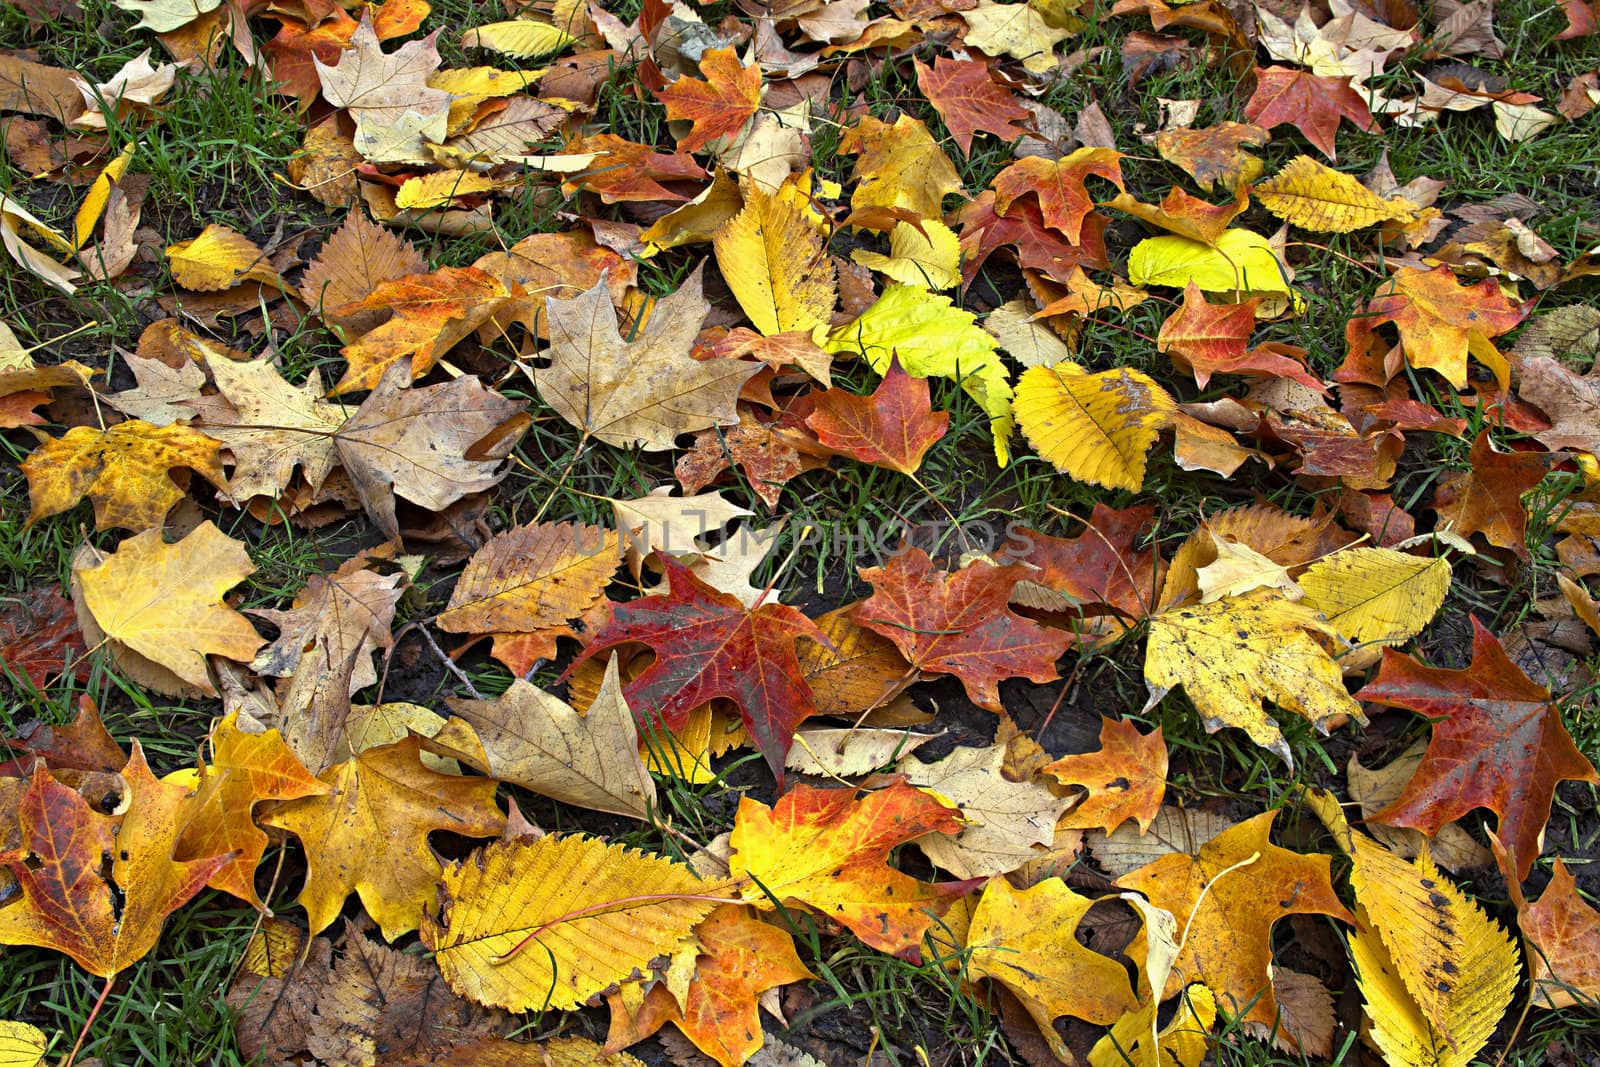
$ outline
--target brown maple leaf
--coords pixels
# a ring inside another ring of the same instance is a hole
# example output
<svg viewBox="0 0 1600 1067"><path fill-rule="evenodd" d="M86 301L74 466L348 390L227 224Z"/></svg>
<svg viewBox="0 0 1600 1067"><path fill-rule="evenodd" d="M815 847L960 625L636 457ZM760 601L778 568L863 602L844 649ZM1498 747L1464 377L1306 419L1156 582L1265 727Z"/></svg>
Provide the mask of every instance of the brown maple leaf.
<svg viewBox="0 0 1600 1067"><path fill-rule="evenodd" d="M949 412L931 410L929 387L926 378L914 377L906 373L893 354L882 381L870 396L860 397L835 387L813 395L814 409L805 418L822 446L863 462L914 475L928 449L945 435L949 421Z"/></svg>
<svg viewBox="0 0 1600 1067"><path fill-rule="evenodd" d="M1484 430L1474 442L1468 456L1470 470L1450 474L1439 482L1430 506L1460 534L1481 533L1491 544L1508 549L1522 559L1529 558L1526 540L1528 514L1521 497L1539 483L1560 454L1521 451L1501 452L1494 447L1488 430Z"/></svg>

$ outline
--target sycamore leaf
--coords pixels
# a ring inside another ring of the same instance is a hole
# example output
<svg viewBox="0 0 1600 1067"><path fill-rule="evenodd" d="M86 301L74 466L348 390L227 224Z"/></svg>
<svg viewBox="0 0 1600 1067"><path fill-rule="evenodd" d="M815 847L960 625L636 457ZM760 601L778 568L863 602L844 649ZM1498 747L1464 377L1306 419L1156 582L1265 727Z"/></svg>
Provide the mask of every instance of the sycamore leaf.
<svg viewBox="0 0 1600 1067"><path fill-rule="evenodd" d="M123 541L115 552L74 564L74 578L89 616L112 645L113 657L123 648L166 669L181 682L208 694L216 692L208 676L206 658L209 654L249 663L263 642L246 618L224 603L222 594L255 571L243 544L230 538L208 520L176 544L166 545L159 529L146 531Z"/></svg>
<svg viewBox="0 0 1600 1067"><path fill-rule="evenodd" d="M1025 890L1017 890L1002 876L988 881L974 911L966 938L967 969L972 978L987 977L1000 983L1017 996L1053 1047L1065 1051L1065 1045L1055 1033L1054 1019L1066 1015L1106 1026L1139 1006L1123 964L1087 948L1074 936L1094 901L1071 890L1058 878L1048 878Z"/></svg>
<svg viewBox="0 0 1600 1067"><path fill-rule="evenodd" d="M1129 278L1134 285L1163 285L1182 288L1192 283L1205 292L1243 292L1288 294L1290 289L1282 266L1265 238L1251 231L1231 229L1224 232L1213 245L1171 235L1147 238L1134 247L1129 258Z"/></svg>
<svg viewBox="0 0 1600 1067"><path fill-rule="evenodd" d="M863 249L852 252L852 261L874 270L899 283L936 290L948 289L961 281L960 260L960 240L952 230L937 220L922 220L917 226L903 221L896 224L890 235L890 251L888 255Z"/></svg>
<svg viewBox="0 0 1600 1067"><path fill-rule="evenodd" d="M175 859L186 861L227 854L230 858L210 876L207 884L265 910L254 886L254 874L268 844L268 836L255 826L252 811L257 802L288 800L329 793L329 787L311 775L288 749L277 729L255 734L240 730L235 712L214 725L210 738L212 756L210 764L202 763L191 813L176 842Z"/></svg>
<svg viewBox="0 0 1600 1067"><path fill-rule="evenodd" d="M220 443L191 427L175 425L158 427L134 418L101 431L89 426L75 426L60 439L46 439L20 466L28 481L32 504L28 524L64 512L86 497L94 503L96 530L122 528L137 532L161 527L168 512L186 496L169 474L175 467L193 470L220 487L226 484L220 462Z"/></svg>
<svg viewBox="0 0 1600 1067"><path fill-rule="evenodd" d="M242 362L215 354L208 347L206 364L226 406L202 398L188 403L207 435L223 443L233 459L233 471L227 482L230 499L241 508L254 496L276 497L285 492L297 467L311 490L319 490L338 462L334 435L345 423L350 413L341 406L323 401L322 379L313 369L302 386L289 385L271 356Z"/></svg>
<svg viewBox="0 0 1600 1067"><path fill-rule="evenodd" d="M1357 547L1346 549L1313 563L1299 579L1305 604L1323 613L1335 630L1353 644L1398 644L1421 631L1441 607L1452 580L1448 559L1420 557L1381 547Z"/></svg>
<svg viewBox="0 0 1600 1067"><path fill-rule="evenodd" d="M1019 379L1014 407L1017 422L1037 452L1069 477L1107 487L1136 490L1143 485L1147 453L1176 410L1176 401L1145 373L1124 367L1093 373L1064 359L1049 367L1029 367Z"/></svg>
<svg viewBox="0 0 1600 1067"><path fill-rule="evenodd" d="M37 765L16 806L16 846L0 852L0 863L9 868L22 897L0 911L0 945L40 945L67 954L91 974L108 979L146 955L157 941L164 919L198 892L230 856L215 855L184 862L173 858L177 838L191 808L186 789L159 781L151 774L137 741L122 773L131 798L119 821L98 812L76 791L55 781L42 765Z"/></svg>
<svg viewBox="0 0 1600 1067"><path fill-rule="evenodd" d="M1360 707L1345 689L1339 667L1314 635L1333 636L1334 631L1313 608L1275 596L1260 593L1172 609L1152 617L1144 671L1152 706L1176 685L1183 685L1209 733L1228 725L1243 729L1255 743L1274 751L1292 767L1292 757L1276 723L1262 709L1264 699L1305 718L1325 732L1329 721L1340 714L1364 722Z"/></svg>
<svg viewBox="0 0 1600 1067"><path fill-rule="evenodd" d="M1087 794L1064 815L1059 825L1077 829L1097 828L1111 834L1128 819L1136 820L1141 834L1147 832L1160 809L1165 792L1168 763L1168 752L1161 727L1142 735L1130 720L1102 719L1099 751L1062 757L1042 767L1042 773L1051 775L1063 785L1081 787Z"/></svg>
<svg viewBox="0 0 1600 1067"><path fill-rule="evenodd" d="M1032 113L1019 104L1013 94L996 82L988 64L977 60L954 58L939 54L931 68L914 59L918 85L930 104L936 109L964 157L970 156L973 137L980 130L990 133L1009 143L1026 132L1014 123L1028 120Z"/></svg>
<svg viewBox="0 0 1600 1067"><path fill-rule="evenodd" d="M687 867L583 835L547 836L494 842L443 871L440 914L423 914L420 935L452 989L477 1003L518 1011L569 1010L672 949L713 909L720 886L705 884Z"/></svg>
<svg viewBox="0 0 1600 1067"><path fill-rule="evenodd" d="M762 368L755 362L721 358L695 360L690 351L709 306L702 296L698 270L677 292L659 301L632 342L622 339L604 280L572 300L548 298L551 366L530 371L540 396L573 426L602 441L620 447L638 446L649 452L672 449L678 435L738 421L734 406L740 387Z"/></svg>
<svg viewBox="0 0 1600 1067"><path fill-rule="evenodd" d="M717 262L725 281L757 330L767 337L786 332L809 332L829 322L837 299L835 266L825 251L831 224L811 203L812 176L810 170L788 176L773 194L752 183L746 188L744 208L716 231L713 241Z"/></svg>
<svg viewBox="0 0 1600 1067"><path fill-rule="evenodd" d="M801 784L782 796L771 809L747 796L741 798L731 839L730 874L745 881L744 901L765 911L787 903L801 903L848 927L869 947L920 963L922 939L931 926L972 883L922 883L886 865L890 849L927 833L957 833L962 826L954 810L934 797L899 781L887 787L858 797L854 789L819 789Z"/></svg>
<svg viewBox="0 0 1600 1067"><path fill-rule="evenodd" d="M948 756L930 765L908 755L895 766L911 784L928 790L942 800L957 805L967 825L956 836L931 835L916 842L934 864L960 878L984 877L1011 871L1035 855L1035 846L1045 847L1053 843L1056 821L1071 801L1053 794L1045 783L1034 780L1010 781L1000 773L1007 754L1006 744L983 747L958 747Z"/></svg>
<svg viewBox="0 0 1600 1067"><path fill-rule="evenodd" d="M1523 310L1503 293L1493 277L1472 286L1461 286L1449 266L1440 266L1428 271L1402 266L1368 304L1366 322L1370 327L1392 322L1399 333L1405 358L1412 367L1434 369L1458 389L1466 387L1469 335L1475 333L1488 340L1510 330L1522 320Z"/></svg>
<svg viewBox="0 0 1600 1067"><path fill-rule="evenodd" d="M997 458L1003 466L1010 456L1012 386L993 337L976 325L976 316L955 306L949 298L918 287L893 283L886 285L878 300L853 321L835 329L823 346L831 352L859 352L874 369L884 374L895 355L908 373L916 377L944 376L960 383L990 417Z"/></svg>
<svg viewBox="0 0 1600 1067"><path fill-rule="evenodd" d="M952 574L936 569L925 551L914 546L893 556L883 567L859 569L860 577L874 586L874 594L852 611L851 619L893 642L912 666L924 672L953 674L961 681L970 699L978 705L1001 714L998 683L1006 677L1023 677L1040 683L1056 679L1055 661L1073 644L1073 636L1065 631L1048 629L1011 611L1007 605L1014 586L1032 573L1024 565L996 566L978 561Z"/></svg>
<svg viewBox="0 0 1600 1067"><path fill-rule="evenodd" d="M741 65L733 48L713 48L705 51L698 64L705 80L684 76L655 93L665 106L668 120L692 120L692 130L678 141L678 151L692 153L719 139L732 140L755 114L762 96L762 72L760 64Z"/></svg>
<svg viewBox="0 0 1600 1067"><path fill-rule="evenodd" d="M1418 209L1414 203L1402 197L1383 199L1351 176L1336 171L1304 155L1294 158L1270 179L1256 184L1253 191L1258 200L1275 215L1300 228L1320 232L1347 233L1391 220L1405 222L1414 217Z"/></svg>
<svg viewBox="0 0 1600 1067"><path fill-rule="evenodd" d="M1335 159L1335 133L1342 118L1361 130L1375 130L1376 125L1365 98L1353 88L1350 77L1320 75L1304 70L1273 66L1255 69L1256 87L1244 110L1247 121L1267 131L1281 124L1293 125L1330 160Z"/></svg>
<svg viewBox="0 0 1600 1067"><path fill-rule="evenodd" d="M805 419L823 446L852 458L909 475L915 473L928 449L945 435L949 421L949 413L931 411L927 380L910 376L902 368L897 356L893 356L881 382L870 396L861 397L835 387L814 394L815 408Z"/></svg>
<svg viewBox="0 0 1600 1067"><path fill-rule="evenodd" d="M1013 202L1026 195L1036 195L1045 224L1061 231L1072 244L1080 243L1084 218L1092 211L1094 204L1085 187L1086 179L1092 175L1108 180L1120 190L1124 189L1120 166L1121 154L1112 148L1082 147L1057 161L1035 156L1026 157L1010 165L998 174L991 185L996 193L995 210L1005 216Z"/></svg>
<svg viewBox="0 0 1600 1067"><path fill-rule="evenodd" d="M420 739L410 735L400 742L366 750L318 775L329 788L328 794L289 801L259 819L264 824L296 834L306 853L306 881L296 901L305 908L312 935L334 922L350 893L357 893L388 941L417 928L425 908L432 905L442 868L427 841L430 831L443 830L469 837L488 837L500 833L506 820L494 803L495 781L442 774L422 766Z"/></svg>
<svg viewBox="0 0 1600 1067"><path fill-rule="evenodd" d="M286 289L286 284L257 245L241 234L221 224L209 224L197 238L168 246L166 253L174 280L182 287L199 293L229 289L249 280Z"/></svg>
<svg viewBox="0 0 1600 1067"><path fill-rule="evenodd" d="M1359 699L1407 709L1428 717L1434 724L1429 747L1410 782L1395 801L1371 817L1378 823L1414 828L1430 835L1475 807L1488 807L1500 816L1498 834L1513 857L1518 878L1526 878L1537 856L1557 785L1563 780L1600 781L1600 775L1575 745L1548 690L1534 682L1508 656L1499 641L1474 617L1473 657L1469 668L1454 670L1425 666L1408 656L1385 648L1378 677L1358 693Z"/></svg>
<svg viewBox="0 0 1600 1067"><path fill-rule="evenodd" d="M567 523L546 523L512 528L494 536L470 558L454 588L448 606L437 618L439 629L452 633L532 632L562 624L582 614L598 599L620 563L618 535L601 527Z"/></svg>
<svg viewBox="0 0 1600 1067"><path fill-rule="evenodd" d="M482 757L470 761L490 776L577 807L649 820L656 805L654 784L639 758L639 738L633 714L622 696L615 654L608 661L600 692L583 715L561 700L519 678L497 700L448 700L451 712L469 724L482 750Z"/></svg>
<svg viewBox="0 0 1600 1067"><path fill-rule="evenodd" d="M1304 855L1270 844L1269 834L1276 812L1269 811L1234 825L1192 853L1174 852L1118 879L1116 885L1143 893L1153 905L1183 918L1180 951L1160 997L1174 995L1188 983L1198 981L1213 989L1223 1010L1271 1027L1277 1019L1277 1005L1269 977L1272 963L1271 928L1280 918L1292 914L1319 914L1352 921L1330 883L1331 859L1325 855Z"/></svg>

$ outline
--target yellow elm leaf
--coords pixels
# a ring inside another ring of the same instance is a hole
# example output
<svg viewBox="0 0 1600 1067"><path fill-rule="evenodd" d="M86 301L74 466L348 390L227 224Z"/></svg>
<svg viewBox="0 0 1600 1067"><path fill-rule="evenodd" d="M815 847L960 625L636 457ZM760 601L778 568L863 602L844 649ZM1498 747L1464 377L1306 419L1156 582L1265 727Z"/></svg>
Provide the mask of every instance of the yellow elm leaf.
<svg viewBox="0 0 1600 1067"><path fill-rule="evenodd" d="M89 426L74 426L62 438L45 441L20 465L29 482L32 505L28 523L63 512L87 496L94 504L97 530L121 528L137 532L162 526L168 513L185 495L168 472L180 467L195 471L221 489L227 485L220 462L221 443L190 427L177 425L157 427L135 418L101 431Z"/></svg>
<svg viewBox="0 0 1600 1067"><path fill-rule="evenodd" d="M497 183L486 175L463 171L442 171L405 181L396 192L395 201L398 207L408 210L427 210L449 206L455 198L476 195L491 191L497 187Z"/></svg>
<svg viewBox="0 0 1600 1067"><path fill-rule="evenodd" d="M1368 189L1352 176L1334 170L1306 155L1299 155L1269 179L1255 185L1253 191L1258 200L1275 215L1303 229L1321 232L1347 233L1366 228L1388 220L1405 221L1415 216L1418 206L1403 197L1385 199Z"/></svg>
<svg viewBox="0 0 1600 1067"><path fill-rule="evenodd" d="M43 1061L49 1042L45 1032L23 1021L0 1021L0 1067L35 1067Z"/></svg>
<svg viewBox="0 0 1600 1067"><path fill-rule="evenodd" d="M1052 366L1027 368L1018 383L1013 412L1022 430L1039 454L1074 479L1111 488L1138 490L1143 484L1147 453L1176 410L1176 401L1146 374L1124 367L1093 373L1063 359Z"/></svg>
<svg viewBox="0 0 1600 1067"><path fill-rule="evenodd" d="M715 232L713 244L719 268L738 302L758 330L765 336L794 331L806 333L829 321L837 298L835 268L825 252L830 226L811 204L809 193L812 182L811 171L789 176L771 196L752 182L746 190L744 208Z"/></svg>
<svg viewBox="0 0 1600 1067"><path fill-rule="evenodd" d="M147 530L123 541L116 551L99 558L96 566L74 566L74 577L89 616L112 643L114 655L118 644L169 670L180 680L209 694L217 692L208 677L206 655L216 655L249 664L263 642L245 617L224 603L222 594L255 571L243 543L230 538L208 520L176 544L165 544L160 529Z"/></svg>
<svg viewBox="0 0 1600 1067"><path fill-rule="evenodd" d="M1384 547L1359 547L1342 550L1311 565L1299 580L1305 604L1323 613L1335 630L1353 644L1395 645L1420 632L1440 609L1451 583L1451 569L1447 559L1419 557Z"/></svg>
<svg viewBox="0 0 1600 1067"><path fill-rule="evenodd" d="M1129 280L1135 286L1160 285L1183 289L1191 281L1204 292L1246 292L1290 294L1285 273L1265 237L1248 230L1225 230L1214 246L1174 234L1147 238L1134 247L1129 258Z"/></svg>
<svg viewBox="0 0 1600 1067"><path fill-rule="evenodd" d="M1007 370L998 353L996 340L978 326L974 315L953 305L949 298L911 285L887 284L878 300L856 319L834 330L823 345L828 351L861 354L879 374L885 373L895 353L903 369L914 377L943 376L959 383L990 417L997 460L1003 467L1009 460L1009 440L1012 430L1012 389Z"/></svg>
<svg viewBox="0 0 1600 1067"><path fill-rule="evenodd" d="M121 180L134 154L135 143L128 143L120 155L107 164L91 186L75 217L74 230L74 247L81 249L92 235L95 226L106 209L113 183Z"/></svg>
<svg viewBox="0 0 1600 1067"><path fill-rule="evenodd" d="M936 220L922 220L920 229L908 222L898 222L891 233L889 255L860 249L852 253L852 260L902 284L936 290L948 289L960 281L960 240L953 230Z"/></svg>
<svg viewBox="0 0 1600 1067"><path fill-rule="evenodd" d="M514 19L484 25L464 31L460 43L463 48L484 48L517 58L524 58L555 53L577 40L553 25L528 19Z"/></svg>
<svg viewBox="0 0 1600 1067"><path fill-rule="evenodd" d="M689 868L584 835L547 836L494 842L443 871L440 915L424 914L420 934L452 990L479 1003L511 1010L569 1010L672 950L715 905L718 885L703 883Z"/></svg>
<svg viewBox="0 0 1600 1067"><path fill-rule="evenodd" d="M1313 608L1274 596L1261 594L1181 607L1152 617L1144 671L1152 706L1174 687L1181 684L1211 733L1226 725L1243 729L1254 742L1278 754L1292 768L1292 757L1276 722L1263 711L1264 699L1305 718L1325 732L1329 719L1340 714L1365 722L1359 705L1346 690L1339 667L1314 635L1333 636L1334 632Z"/></svg>
<svg viewBox="0 0 1600 1067"><path fill-rule="evenodd" d="M174 280L182 287L197 292L209 292L229 289L246 281L254 281L287 288L286 284L267 259L266 254L248 238L226 226L210 223L197 238L168 246L166 252Z"/></svg>

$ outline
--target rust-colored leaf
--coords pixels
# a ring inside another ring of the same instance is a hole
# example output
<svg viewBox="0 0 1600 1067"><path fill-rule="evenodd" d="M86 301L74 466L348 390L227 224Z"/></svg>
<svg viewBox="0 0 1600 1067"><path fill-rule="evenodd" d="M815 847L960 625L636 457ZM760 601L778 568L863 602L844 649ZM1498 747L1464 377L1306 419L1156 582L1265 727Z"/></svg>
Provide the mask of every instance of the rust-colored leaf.
<svg viewBox="0 0 1600 1067"><path fill-rule="evenodd" d="M870 396L860 397L835 387L815 395L815 410L805 419L822 445L865 463L877 465L909 475L916 471L928 449L945 435L949 421L949 413L931 411L928 380L907 374L893 355L881 383Z"/></svg>
<svg viewBox="0 0 1600 1067"><path fill-rule="evenodd" d="M930 104L937 110L964 157L970 156L973 136L980 130L993 134L1006 143L1015 140L1026 132L1015 125L1016 121L1029 119L1030 112L1019 105L1013 95L994 80L988 64L981 61L938 55L932 68L914 60L918 84Z"/></svg>
<svg viewBox="0 0 1600 1067"><path fill-rule="evenodd" d="M719 138L733 139L755 113L761 100L762 74L760 65L742 66L733 48L708 49L699 61L699 68L706 80L683 76L655 94L665 105L668 118L692 121L693 127L678 143L678 152L697 152Z"/></svg>
<svg viewBox="0 0 1600 1067"><path fill-rule="evenodd" d="M1275 66L1256 69L1256 89L1245 107L1245 116L1250 123L1267 130L1281 124L1293 125L1330 160L1336 159L1335 132L1342 119L1363 130L1374 130L1376 125L1365 99L1352 87L1350 78L1320 75L1304 70Z"/></svg>

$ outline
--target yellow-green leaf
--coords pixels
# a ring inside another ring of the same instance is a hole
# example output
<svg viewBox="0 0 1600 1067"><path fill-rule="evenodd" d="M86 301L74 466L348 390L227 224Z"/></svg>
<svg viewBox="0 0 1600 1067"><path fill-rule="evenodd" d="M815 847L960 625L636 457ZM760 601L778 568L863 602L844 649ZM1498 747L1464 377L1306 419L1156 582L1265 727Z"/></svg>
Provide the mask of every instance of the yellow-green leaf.
<svg viewBox="0 0 1600 1067"><path fill-rule="evenodd" d="M1308 156L1302 155L1292 160L1273 177L1256 185L1253 191L1258 200L1275 215L1302 229L1324 232L1345 233L1363 229L1387 220L1405 220L1415 216L1418 206L1404 198L1383 199L1351 176L1334 170Z"/></svg>
<svg viewBox="0 0 1600 1067"><path fill-rule="evenodd" d="M943 376L959 383L990 417L997 460L1003 467L1009 460L1009 440L1012 430L1012 388L994 338L976 325L975 315L954 306L949 298L914 286L890 283L876 302L856 319L833 331L823 346L832 353L849 352L862 355L879 374L887 371L893 353L907 373L917 377Z"/></svg>
<svg viewBox="0 0 1600 1067"><path fill-rule="evenodd" d="M480 26L463 32L461 43L462 48L480 47L518 58L524 58L555 53L577 40L553 25L528 19L515 19Z"/></svg>
<svg viewBox="0 0 1600 1067"><path fill-rule="evenodd" d="M1420 632L1441 607L1451 582L1451 567L1446 559L1415 556L1388 548L1358 547L1341 551L1311 565L1299 581L1305 604L1323 613L1336 631L1354 644L1395 645Z"/></svg>
<svg viewBox="0 0 1600 1067"><path fill-rule="evenodd" d="M897 222L890 236L890 251L888 255L867 250L858 250L852 253L852 260L903 284L936 290L948 289L960 281L960 239L949 227L935 220L923 220L920 229L908 222Z"/></svg>
<svg viewBox="0 0 1600 1067"><path fill-rule="evenodd" d="M36 1067L43 1059L48 1046L47 1035L37 1027L18 1021L0 1021L0 1067Z"/></svg>
<svg viewBox="0 0 1600 1067"><path fill-rule="evenodd" d="M713 895L718 887L704 883L686 867L592 837L547 835L498 841L446 869L442 879L445 902L438 916L425 915L420 933L452 989L476 1002L514 1011L575 1008L605 988L647 968L650 960L671 950L715 906L716 900L688 899Z"/></svg>
<svg viewBox="0 0 1600 1067"><path fill-rule="evenodd" d="M1347 692L1338 666L1314 635L1332 637L1334 632L1312 608L1273 595L1259 594L1172 609L1152 617L1144 671L1152 705L1174 687L1181 684L1211 733L1227 725L1242 728L1254 742L1276 753L1292 767L1292 758L1277 723L1262 709L1264 699L1306 718L1325 732L1329 719L1341 714L1365 722L1359 705Z"/></svg>
<svg viewBox="0 0 1600 1067"><path fill-rule="evenodd" d="M837 298L835 269L825 250L830 224L811 203L812 174L808 171L788 177L774 194L765 193L756 182L747 186L743 209L714 233L713 244L719 268L741 307L758 330L767 337L786 332L808 332L828 322Z"/></svg>
<svg viewBox="0 0 1600 1067"><path fill-rule="evenodd" d="M1147 238L1134 247L1129 258L1129 279L1135 286L1160 285L1183 289L1190 281L1205 292L1242 292L1290 294L1290 289L1284 272L1265 237L1248 230L1231 229L1224 232L1214 246L1179 236L1167 235Z"/></svg>
<svg viewBox="0 0 1600 1067"><path fill-rule="evenodd" d="M1020 376L1013 412L1025 435L1040 455L1072 478L1110 488L1138 490L1144 481L1147 453L1176 410L1176 401L1146 374L1124 367L1091 374L1077 365L1064 360L1047 367L1030 367Z"/></svg>

